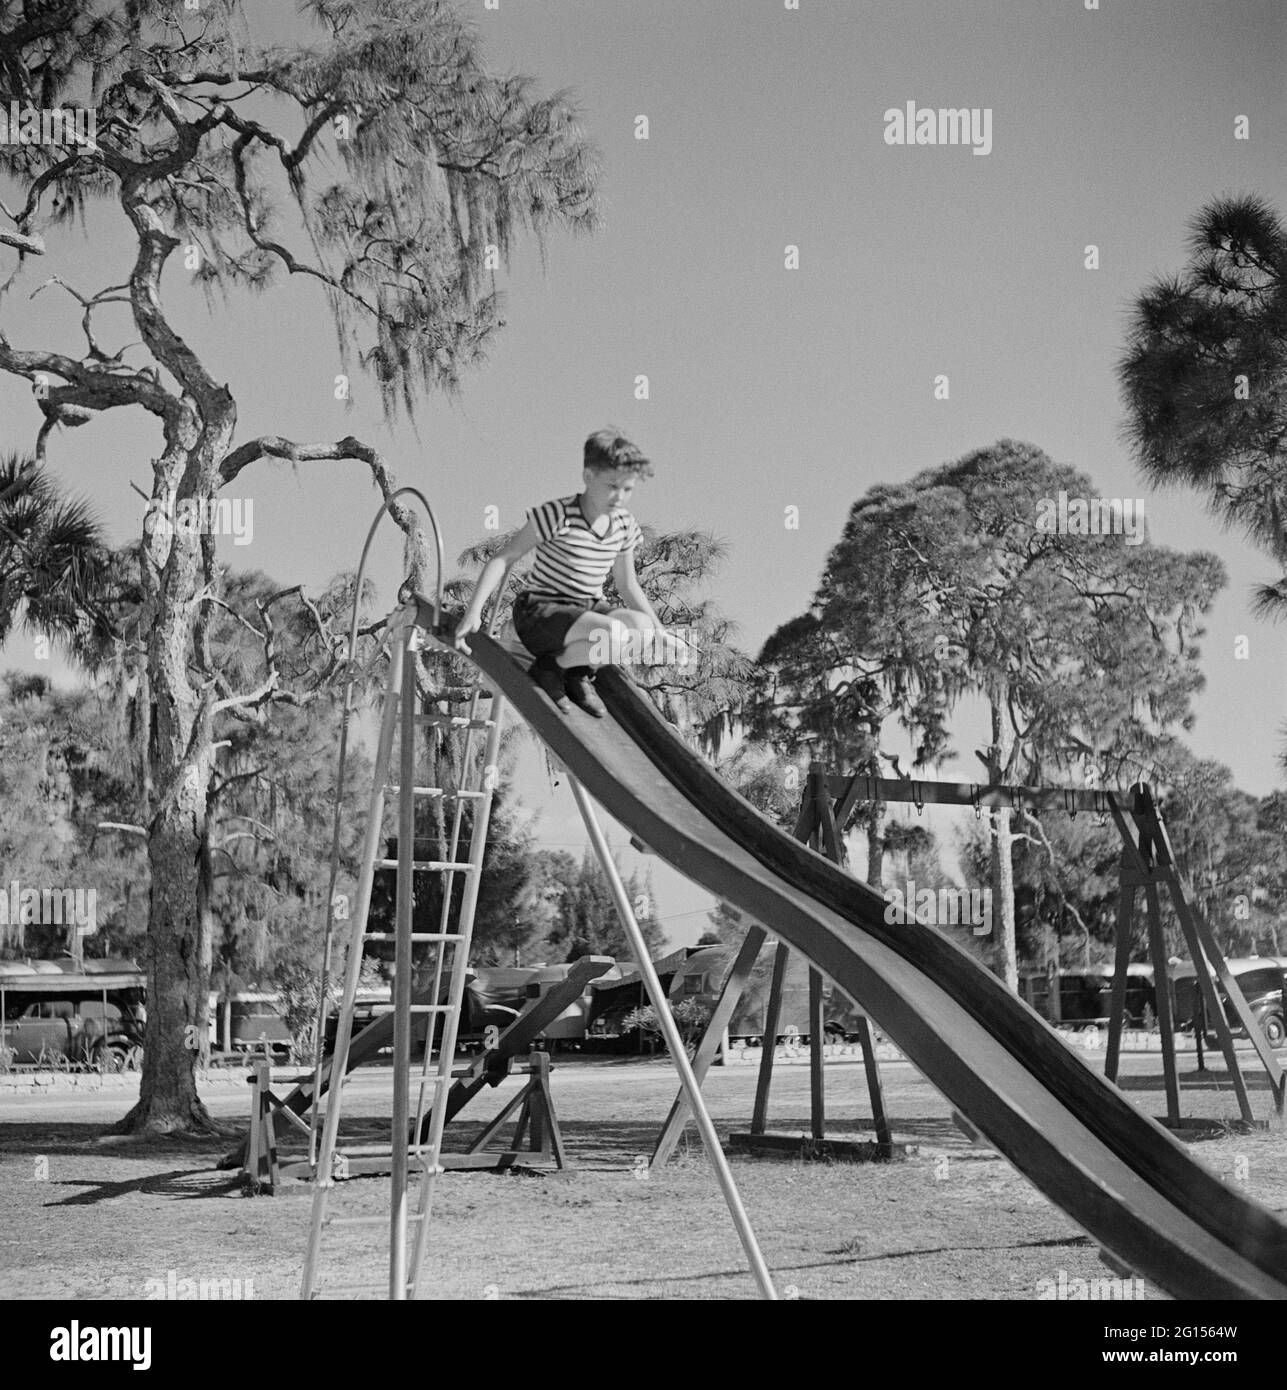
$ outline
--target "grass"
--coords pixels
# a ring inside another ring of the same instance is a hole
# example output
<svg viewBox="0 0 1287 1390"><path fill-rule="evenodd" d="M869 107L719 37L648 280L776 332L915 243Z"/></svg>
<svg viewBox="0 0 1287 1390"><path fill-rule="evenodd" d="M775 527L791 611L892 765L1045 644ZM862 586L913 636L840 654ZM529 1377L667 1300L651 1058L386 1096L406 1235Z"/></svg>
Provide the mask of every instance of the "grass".
<svg viewBox="0 0 1287 1390"><path fill-rule="evenodd" d="M665 1172L640 1180L635 1155L647 1154L675 1093L673 1072L656 1060L556 1066L552 1087L576 1170L552 1174L449 1174L439 1184L426 1279L434 1295L465 1299L720 1299L753 1297L755 1290L718 1186L692 1129ZM243 1198L238 1174L214 1169L227 1141L178 1141L162 1146L101 1142L130 1097L68 1094L0 1099L0 1297L139 1299L168 1279L235 1280L257 1300L297 1298L312 1190L307 1183L286 1183L276 1197ZM884 1089L897 1140L918 1149L906 1162L848 1164L733 1158L732 1170L763 1251L779 1285L806 1299L1033 1299L1042 1280L1106 1277L1094 1244L993 1151L973 1146L953 1125L947 1103L908 1066L886 1066ZM1275 1119L1267 1131L1214 1131L1189 1146L1194 1157L1276 1210L1287 1208L1287 1168L1282 1127ZM383 1284L386 1266L383 1231L350 1227L328 1234L323 1268L350 1283ZM746 1127L755 1085L753 1067L713 1071L706 1091L720 1132ZM828 1067L829 1137L868 1137L844 1118L868 1113L860 1064ZM775 1074L770 1128L803 1135L808 1129L808 1069L784 1065ZM387 1133L388 1073L362 1082L345 1108L346 1132L359 1143ZM387 1212L387 1179L360 1179L336 1187L332 1210L346 1216ZM1235 1114L1231 1093L1209 1074L1202 1088L1184 1093L1184 1113L1225 1120ZM1162 1113L1158 1058L1138 1058L1128 1094L1147 1114ZM245 1122L248 1095L229 1087L206 1098L217 1118ZM512 1080L471 1105L463 1129L481 1125L519 1082Z"/></svg>

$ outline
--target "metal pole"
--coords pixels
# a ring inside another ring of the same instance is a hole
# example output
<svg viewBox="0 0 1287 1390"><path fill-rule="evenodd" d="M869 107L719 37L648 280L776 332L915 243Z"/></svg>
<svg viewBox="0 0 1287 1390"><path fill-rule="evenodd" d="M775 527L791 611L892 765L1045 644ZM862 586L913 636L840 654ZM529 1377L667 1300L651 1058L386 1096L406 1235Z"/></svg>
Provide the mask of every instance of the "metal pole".
<svg viewBox="0 0 1287 1390"><path fill-rule="evenodd" d="M343 998L331 1063L331 1087L323 1118L322 1135L317 1156L309 1239L304 1262L301 1296L306 1301L314 1297L322 1228L330 1187L333 1182L331 1164L337 1142L341 1108L339 1092L347 1072L354 1017L354 1002L360 979L364 938L368 921L376 859L381 857L386 780L398 722L405 642L400 639L391 645L389 674L374 765L375 770L363 845L355 908L350 929ZM314 1073L314 1095L321 1088L321 1069Z"/></svg>
<svg viewBox="0 0 1287 1390"><path fill-rule="evenodd" d="M465 882L457 920L458 942L440 944L439 964L449 948L453 953L450 995L441 1041L428 1141L429 1156L422 1171L421 1190L417 1209L419 1222L411 1272L411 1297L418 1300L427 1246L428 1230L436 1178L442 1171L440 1159L460 1016L463 1010L467 968L471 952L476 910L481 886L493 797L489 795L476 800L470 835L469 872ZM491 724L485 746L483 776L485 791L499 762L504 706L500 690L492 691L490 716ZM432 1026L426 1040L426 1062L432 1041ZM420 1127L418 1122L414 1142L420 1144ZM471 707L475 714L480 704L476 696ZM452 880L446 877L444 892Z"/></svg>
<svg viewBox="0 0 1287 1390"><path fill-rule="evenodd" d="M407 1291L407 1186L408 1166L407 1133L409 1117L412 944L411 938L414 903L415 821L415 750L417 699L417 661L412 639L416 629L408 622L399 635L403 656L398 714L401 726L398 839L395 918L394 1029L392 1147L389 1289L390 1300L405 1300Z"/></svg>
<svg viewBox="0 0 1287 1390"><path fill-rule="evenodd" d="M669 1009L646 945L592 804L578 780L568 773L569 785L606 878L618 913L634 951L641 975L653 1004L663 1034L692 1109L694 1118L714 1168L740 1240L763 1298L776 1301L777 1293L738 1193L724 1153L688 1058L685 1046Z"/></svg>

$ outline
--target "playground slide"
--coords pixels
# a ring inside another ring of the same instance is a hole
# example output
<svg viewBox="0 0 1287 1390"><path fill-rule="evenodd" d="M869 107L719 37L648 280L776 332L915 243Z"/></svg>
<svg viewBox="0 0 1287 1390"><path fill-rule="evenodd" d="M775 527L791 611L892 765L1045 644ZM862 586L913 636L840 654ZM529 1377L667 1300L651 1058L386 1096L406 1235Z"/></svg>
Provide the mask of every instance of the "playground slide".
<svg viewBox="0 0 1287 1390"><path fill-rule="evenodd" d="M685 744L621 671L602 671L597 683L609 715L597 720L578 710L563 716L499 644L477 633L469 638L476 662L556 756L610 815L675 868L776 933L849 994L984 1137L1114 1258L1159 1289L1183 1299L1287 1298L1287 1225L1194 1162L1180 1143L1083 1062L1040 1017L944 935L916 923L886 924L882 897L766 820Z"/></svg>

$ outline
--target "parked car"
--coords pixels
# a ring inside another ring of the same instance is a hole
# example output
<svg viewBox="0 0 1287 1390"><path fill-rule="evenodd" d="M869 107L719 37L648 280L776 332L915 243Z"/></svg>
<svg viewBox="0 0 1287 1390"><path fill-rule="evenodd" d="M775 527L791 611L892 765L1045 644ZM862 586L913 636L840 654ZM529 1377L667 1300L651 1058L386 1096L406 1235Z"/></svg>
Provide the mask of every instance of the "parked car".
<svg viewBox="0 0 1287 1390"><path fill-rule="evenodd" d="M1253 956L1227 959L1227 964L1254 1017L1271 1046L1280 1047L1287 1043L1287 1023L1284 1010L1284 969L1287 965L1286 958ZM1177 966L1173 975L1176 1028L1192 1028L1201 1003L1193 964ZM1247 1036L1231 1004L1217 980L1217 986L1229 1025L1235 1036ZM1208 1021L1203 1018L1205 1038L1210 1047L1219 1047L1219 1041Z"/></svg>
<svg viewBox="0 0 1287 1390"><path fill-rule="evenodd" d="M99 961L90 963L94 969L72 970L70 962L6 962L0 974L0 1045L15 1065L65 1060L94 1065L124 1066L143 1044L146 1019L144 973L131 961Z"/></svg>
<svg viewBox="0 0 1287 1390"><path fill-rule="evenodd" d="M1030 969L1020 972L1020 996L1053 1025L1071 1027L1106 1026L1109 1020L1114 973L1112 965L1059 970L1057 997L1052 997L1050 976L1046 971ZM1125 1022L1127 1027L1137 1028L1156 1018L1156 999L1153 968L1147 964L1133 963L1129 965L1125 1001Z"/></svg>
<svg viewBox="0 0 1287 1390"><path fill-rule="evenodd" d="M231 1051L267 1055L289 1061L294 1058L294 1042L284 1016L284 1002L279 994L256 992L236 994L231 1001Z"/></svg>

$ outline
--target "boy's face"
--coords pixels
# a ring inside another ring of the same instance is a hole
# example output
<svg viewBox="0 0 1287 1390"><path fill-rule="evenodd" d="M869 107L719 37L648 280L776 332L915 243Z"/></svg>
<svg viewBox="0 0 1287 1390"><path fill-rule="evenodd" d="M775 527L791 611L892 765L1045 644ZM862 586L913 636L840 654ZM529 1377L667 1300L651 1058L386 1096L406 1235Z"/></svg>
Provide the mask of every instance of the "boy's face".
<svg viewBox="0 0 1287 1390"><path fill-rule="evenodd" d="M621 469L601 470L583 469L586 499L592 509L601 512L616 507L627 507L637 479L633 473Z"/></svg>

